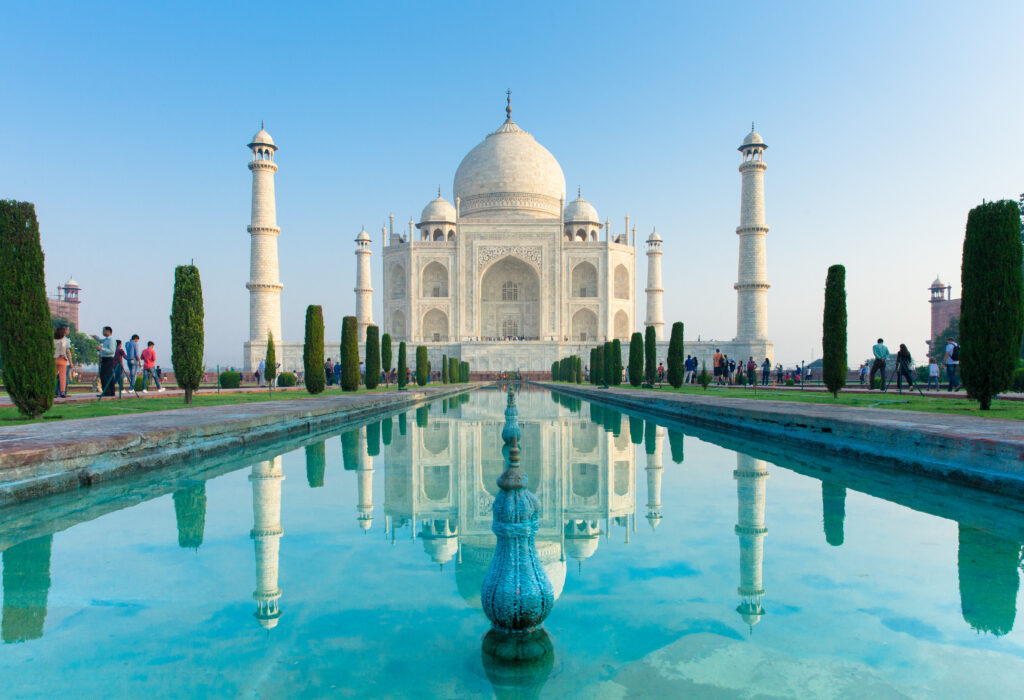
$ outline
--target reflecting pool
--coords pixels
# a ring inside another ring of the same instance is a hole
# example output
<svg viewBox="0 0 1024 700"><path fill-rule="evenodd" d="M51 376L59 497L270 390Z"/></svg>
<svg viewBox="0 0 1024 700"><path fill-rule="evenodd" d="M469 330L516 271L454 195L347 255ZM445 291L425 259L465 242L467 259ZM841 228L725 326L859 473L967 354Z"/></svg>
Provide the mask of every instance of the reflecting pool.
<svg viewBox="0 0 1024 700"><path fill-rule="evenodd" d="M521 465L542 508L535 544L557 600L544 626L550 653L518 674L493 666L481 649L489 624L481 610L481 587L494 549L490 510L505 463L501 452L505 394L484 389L340 430L0 510L3 598L0 653L0 687L5 698L214 697L682 697L1010 697L1024 678L1024 640L1018 622L1024 507L1017 502L776 445L632 414L547 391L524 389L518 396Z"/></svg>

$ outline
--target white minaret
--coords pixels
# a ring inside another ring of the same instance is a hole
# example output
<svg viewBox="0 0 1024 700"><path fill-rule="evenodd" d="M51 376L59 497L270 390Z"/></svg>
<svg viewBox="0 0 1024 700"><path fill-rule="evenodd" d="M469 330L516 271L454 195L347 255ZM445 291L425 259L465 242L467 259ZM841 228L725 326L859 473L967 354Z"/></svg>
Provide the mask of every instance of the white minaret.
<svg viewBox="0 0 1024 700"><path fill-rule="evenodd" d="M365 532L371 528L373 519L373 513L372 484L374 471L372 458L368 453L367 447L366 428L360 429L359 446L359 460L357 472L357 492L358 500L357 509L359 526Z"/></svg>
<svg viewBox="0 0 1024 700"><path fill-rule="evenodd" d="M280 293L284 286L280 283L277 244L277 238L280 232L276 220L276 210L274 176L278 168L274 161L274 153L278 150L271 137L263 128L261 122L261 128L248 146L252 152L252 160L248 165L253 177L252 191L251 223L247 230L251 236L250 279L246 286L250 293L250 347L265 348L268 332L272 333L276 344L282 341L281 328ZM249 363L255 357L261 356L262 350L254 352L250 349Z"/></svg>
<svg viewBox="0 0 1024 700"><path fill-rule="evenodd" d="M278 586L279 554L279 540L283 533L280 521L282 482L284 478L282 471L282 459L279 455L272 460L254 464L249 479L252 485L253 507L253 528L250 535L254 541L257 585L252 597L257 601L257 610L254 615L262 627L269 630L277 625L280 614L279 603L282 593Z"/></svg>
<svg viewBox="0 0 1024 700"><path fill-rule="evenodd" d="M363 228L355 240L357 244L355 254L357 259L356 284L355 288L356 312L358 324L358 343L365 343L366 326L373 325L372 310L371 261L370 236Z"/></svg>
<svg viewBox="0 0 1024 700"><path fill-rule="evenodd" d="M661 492L663 469L662 463L663 433L664 429L659 426L655 429L654 450L646 455L647 493L648 497L646 518L654 531L662 520Z"/></svg>
<svg viewBox="0 0 1024 700"><path fill-rule="evenodd" d="M664 325L662 299L664 290L662 286L661 261L662 254L660 237L654 230L647 239L648 270L646 291L647 306L645 327L654 326L657 340L662 342L664 334Z"/></svg>
<svg viewBox="0 0 1024 700"><path fill-rule="evenodd" d="M737 340L767 340L767 291L769 287L766 269L766 236L769 229L765 224L764 209L764 174L766 167L762 154L767 147L758 133L754 130L750 131L738 149L742 154L743 162L739 168L742 178L741 211L740 225L736 230L739 237L738 282L733 286L737 291Z"/></svg>
<svg viewBox="0 0 1024 700"><path fill-rule="evenodd" d="M750 628L759 622L764 613L762 599L765 593L762 578L763 552L763 539L767 532L765 525L765 497L768 474L766 462L741 454L737 454L737 469L733 472L737 483L738 511L738 522L734 530L740 541L740 585L737 590L742 600L737 610Z"/></svg>

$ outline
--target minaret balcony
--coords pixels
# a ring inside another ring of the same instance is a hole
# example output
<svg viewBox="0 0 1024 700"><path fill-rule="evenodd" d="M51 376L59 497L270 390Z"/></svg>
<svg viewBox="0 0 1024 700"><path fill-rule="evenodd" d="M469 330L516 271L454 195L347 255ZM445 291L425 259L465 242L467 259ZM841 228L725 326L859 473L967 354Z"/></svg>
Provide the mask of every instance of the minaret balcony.
<svg viewBox="0 0 1024 700"><path fill-rule="evenodd" d="M280 228L275 226L251 226L247 226L247 232L256 235L280 235Z"/></svg>

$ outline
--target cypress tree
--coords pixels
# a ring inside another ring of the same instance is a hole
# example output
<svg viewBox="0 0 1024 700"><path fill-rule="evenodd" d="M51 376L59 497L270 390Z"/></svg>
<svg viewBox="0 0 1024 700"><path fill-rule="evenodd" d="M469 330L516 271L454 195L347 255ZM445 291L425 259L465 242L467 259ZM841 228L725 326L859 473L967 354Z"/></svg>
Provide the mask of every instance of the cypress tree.
<svg viewBox="0 0 1024 700"><path fill-rule="evenodd" d="M559 361L554 361L551 366L551 379L555 382L559 381Z"/></svg>
<svg viewBox="0 0 1024 700"><path fill-rule="evenodd" d="M325 362L324 341L324 328L322 307L318 305L309 305L306 310L303 358L305 385L308 392L315 395L325 390L326 382L324 367Z"/></svg>
<svg viewBox="0 0 1024 700"><path fill-rule="evenodd" d="M647 326L645 333L644 351L645 353L645 371L644 369L645 382L649 385L653 385L657 378L657 363L656 332L653 326Z"/></svg>
<svg viewBox="0 0 1024 700"><path fill-rule="evenodd" d="M268 331L268 336L265 359L264 379L266 380L271 391L273 387L273 382L277 376L277 372L276 349L273 337L272 332Z"/></svg>
<svg viewBox="0 0 1024 700"><path fill-rule="evenodd" d="M397 373L398 375L398 385L400 390L405 388L408 382L408 375L406 343L402 340L399 344Z"/></svg>
<svg viewBox="0 0 1024 700"><path fill-rule="evenodd" d="M312 488L323 487L326 465L326 441L305 446L307 484Z"/></svg>
<svg viewBox="0 0 1024 700"><path fill-rule="evenodd" d="M589 365L589 383L593 385L597 383L596 378L597 378L597 374L595 370L596 364L596 348L590 348Z"/></svg>
<svg viewBox="0 0 1024 700"><path fill-rule="evenodd" d="M415 369L417 385L422 386L426 385L429 373L428 366L428 351L426 347L421 345L416 347L416 369Z"/></svg>
<svg viewBox="0 0 1024 700"><path fill-rule="evenodd" d="M681 387L684 375L684 360L683 356L684 346L684 324L681 322L675 322L672 326L667 358L667 379L670 385L675 388Z"/></svg>
<svg viewBox="0 0 1024 700"><path fill-rule="evenodd" d="M638 387L642 384L643 366L643 336L638 332L634 332L631 337L629 349L629 359L628 364L629 382L633 387Z"/></svg>
<svg viewBox="0 0 1024 700"><path fill-rule="evenodd" d="M470 378L470 365L468 361L461 362L461 368L460 381L464 383L469 382Z"/></svg>
<svg viewBox="0 0 1024 700"><path fill-rule="evenodd" d="M602 350L603 356L602 360L603 374L603 378L605 383L610 386L614 385L614 370L613 347L611 341L606 341L603 345Z"/></svg>
<svg viewBox="0 0 1024 700"><path fill-rule="evenodd" d="M1024 326L1024 299L1022 295L1022 249L1020 235L1020 211L1016 202L1004 200L986 203L972 209L968 216L963 251L961 280L962 292L960 323L961 340L960 367L968 396L979 401L981 410L989 410L992 398L1011 387L1013 374L1020 354L1020 340Z"/></svg>
<svg viewBox="0 0 1024 700"><path fill-rule="evenodd" d="M359 386L358 329L357 317L353 316L345 316L342 323L341 346L341 387L343 391L356 391Z"/></svg>
<svg viewBox="0 0 1024 700"><path fill-rule="evenodd" d="M838 392L845 386L848 367L847 348L847 316L845 282L845 267L841 265L833 265L828 268L825 291L823 318L823 335L822 340L823 356L822 378L825 385L833 394L834 398L838 397Z"/></svg>
<svg viewBox="0 0 1024 700"><path fill-rule="evenodd" d="M200 386L204 369L203 357L204 353L204 312L201 282L198 268L193 265L180 265L175 268L175 279L170 320L171 330L171 360L177 385L184 390L184 404L191 404L193 392Z"/></svg>
<svg viewBox="0 0 1024 700"><path fill-rule="evenodd" d="M621 341L617 338L612 341L612 348L613 380L615 385L620 385L622 382L623 367L622 362L622 352Z"/></svg>
<svg viewBox="0 0 1024 700"><path fill-rule="evenodd" d="M178 535L179 547L197 550L203 541L205 527L206 501L205 484L200 484L196 486L185 487L174 492L173 499Z"/></svg>
<svg viewBox="0 0 1024 700"><path fill-rule="evenodd" d="M597 385L604 381L604 346L598 346L593 349L593 358L591 366L592 383Z"/></svg>
<svg viewBox="0 0 1024 700"><path fill-rule="evenodd" d="M385 374L386 381L389 385L390 378L390 374L392 367L392 340L390 334L386 333L382 336L381 347L381 358L382 368Z"/></svg>
<svg viewBox="0 0 1024 700"><path fill-rule="evenodd" d="M366 331L366 343L365 378L364 382L367 389L373 389L379 384L380 378L380 358L379 335L379 328L374 325L368 325Z"/></svg>
<svg viewBox="0 0 1024 700"><path fill-rule="evenodd" d="M575 384L582 384L582 359L578 355L574 355L575 375Z"/></svg>
<svg viewBox="0 0 1024 700"><path fill-rule="evenodd" d="M458 366L459 360L456 358L449 358L449 370L448 368L449 380L454 383L459 382L458 370Z"/></svg>
<svg viewBox="0 0 1024 700"><path fill-rule="evenodd" d="M4 357L3 382L6 390L22 415L36 419L52 407L56 375L53 339L49 310L46 300L43 253L40 243L38 224L33 203L0 200L0 320L0 356Z"/></svg>
<svg viewBox="0 0 1024 700"><path fill-rule="evenodd" d="M442 358L441 369L441 381L445 384L449 383L449 377L448 368L449 366L447 354L443 354Z"/></svg>

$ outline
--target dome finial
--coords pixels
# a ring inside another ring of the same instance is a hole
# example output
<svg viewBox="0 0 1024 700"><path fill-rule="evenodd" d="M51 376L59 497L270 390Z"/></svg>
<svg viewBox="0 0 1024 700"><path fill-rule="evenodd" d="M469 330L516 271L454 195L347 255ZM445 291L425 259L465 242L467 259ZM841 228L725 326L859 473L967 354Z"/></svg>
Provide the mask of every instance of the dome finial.
<svg viewBox="0 0 1024 700"><path fill-rule="evenodd" d="M442 186L438 185L438 198L442 197L441 196L441 187Z"/></svg>
<svg viewBox="0 0 1024 700"><path fill-rule="evenodd" d="M582 187L578 186L578 198L582 199L581 198L581 188Z"/></svg>
<svg viewBox="0 0 1024 700"><path fill-rule="evenodd" d="M511 120L511 90L507 89L506 93L507 97L507 101L506 110L507 120Z"/></svg>
<svg viewBox="0 0 1024 700"><path fill-rule="evenodd" d="M755 124L753 120L752 119L751 126L751 131L755 131Z"/></svg>
<svg viewBox="0 0 1024 700"><path fill-rule="evenodd" d="M264 126L264 120L261 119L261 129L262 131L265 127Z"/></svg>

